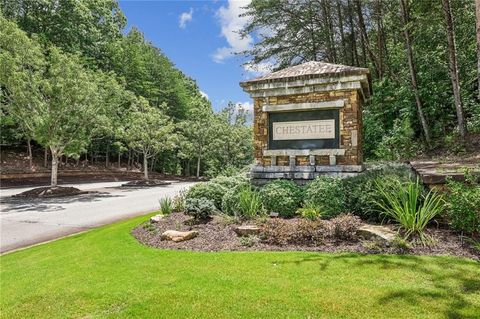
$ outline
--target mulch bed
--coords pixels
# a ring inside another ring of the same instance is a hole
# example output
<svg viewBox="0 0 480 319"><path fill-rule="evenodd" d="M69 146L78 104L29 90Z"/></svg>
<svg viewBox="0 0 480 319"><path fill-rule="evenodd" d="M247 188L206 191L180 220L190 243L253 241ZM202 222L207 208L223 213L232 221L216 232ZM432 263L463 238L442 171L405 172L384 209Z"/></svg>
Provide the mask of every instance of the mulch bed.
<svg viewBox="0 0 480 319"><path fill-rule="evenodd" d="M215 216L209 222L192 224L190 217L180 213L174 213L165 217L157 223L146 222L132 230L132 235L143 244L156 248L213 252L214 251L301 251L334 252L375 253L409 254L418 255L449 255L480 260L480 254L474 250L457 235L448 230L440 229L429 229L427 233L435 239L435 243L427 247L417 245L406 251L392 246L388 247L379 245L374 241L357 238L356 240L325 240L324 244L316 246L292 245L274 245L265 243L258 238L252 241L248 241L237 236L233 229L239 224L230 224L220 216ZM196 230L199 234L193 239L178 243L161 240L161 234L167 230L187 231ZM288 222L295 223L300 219L290 219Z"/></svg>
<svg viewBox="0 0 480 319"><path fill-rule="evenodd" d="M169 185L172 183L166 181L155 179L151 179L153 180L137 180L128 182L124 184L122 184L122 187L149 187L164 186Z"/></svg>
<svg viewBox="0 0 480 319"><path fill-rule="evenodd" d="M52 187L41 187L32 189L12 196L12 197L33 198L46 198L59 197L74 196L89 193L86 191L82 191L76 188L72 187Z"/></svg>

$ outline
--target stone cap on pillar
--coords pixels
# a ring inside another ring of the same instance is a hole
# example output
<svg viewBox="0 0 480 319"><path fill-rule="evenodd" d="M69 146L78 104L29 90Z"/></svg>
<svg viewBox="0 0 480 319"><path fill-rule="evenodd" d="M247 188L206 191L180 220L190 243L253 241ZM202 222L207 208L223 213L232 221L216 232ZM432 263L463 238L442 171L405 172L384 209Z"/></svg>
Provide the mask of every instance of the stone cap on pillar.
<svg viewBox="0 0 480 319"><path fill-rule="evenodd" d="M282 69L260 77L245 81L240 82L240 86L253 97L266 97L297 94L316 92L330 91L358 90L364 99L368 98L371 93L371 80L369 70L365 68L356 67L313 61Z"/></svg>

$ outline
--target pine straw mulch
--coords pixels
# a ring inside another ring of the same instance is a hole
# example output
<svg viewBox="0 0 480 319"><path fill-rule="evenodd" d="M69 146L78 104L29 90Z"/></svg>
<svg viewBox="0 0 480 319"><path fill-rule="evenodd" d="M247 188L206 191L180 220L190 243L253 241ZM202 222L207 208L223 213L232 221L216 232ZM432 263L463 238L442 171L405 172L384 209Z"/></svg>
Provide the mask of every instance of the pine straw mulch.
<svg viewBox="0 0 480 319"><path fill-rule="evenodd" d="M261 235L257 237L241 238L237 236L233 229L241 224L233 224L221 216L214 216L210 221L202 223L192 223L192 218L181 213L174 213L165 217L157 223L145 222L132 230L132 235L139 241L145 245L162 249L186 250L211 252L220 251L303 251L326 252L345 252L373 254L378 253L424 255L447 255L480 260L480 252L473 249L470 244L449 230L430 228L428 233L435 241L427 247L420 245L412 245L408 248L391 245L387 247L375 241L358 238L346 240L325 239L322 245L276 245L270 244L263 240ZM161 234L167 230L187 231L194 230L198 231L198 236L190 240L178 243L161 239ZM300 218L288 219L288 223L298 223ZM242 223L251 225L255 223L251 221L247 223Z"/></svg>

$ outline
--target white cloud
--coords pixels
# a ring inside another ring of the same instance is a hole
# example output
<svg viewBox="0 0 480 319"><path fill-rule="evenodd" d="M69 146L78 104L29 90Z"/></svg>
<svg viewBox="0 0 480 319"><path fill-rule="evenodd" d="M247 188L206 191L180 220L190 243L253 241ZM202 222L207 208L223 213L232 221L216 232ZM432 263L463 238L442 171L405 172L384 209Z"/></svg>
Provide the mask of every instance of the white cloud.
<svg viewBox="0 0 480 319"><path fill-rule="evenodd" d="M208 93L207 95L205 92L204 92L200 90L201 91L199 91L201 96L207 99L209 99Z"/></svg>
<svg viewBox="0 0 480 319"><path fill-rule="evenodd" d="M183 29L185 29L187 23L192 21L193 17L193 8L189 8L191 9L187 12L183 12L179 17L179 27Z"/></svg>
<svg viewBox="0 0 480 319"><path fill-rule="evenodd" d="M271 72L273 68L274 64L271 62L261 62L263 63L256 64L248 63L243 66L244 70L253 76L261 76Z"/></svg>
<svg viewBox="0 0 480 319"><path fill-rule="evenodd" d="M221 29L221 34L226 40L229 46L218 48L213 55L213 60L218 63L222 63L226 59L236 53L244 51L250 48L253 43L253 38L249 35L242 37L239 32L245 25L248 21L248 17L239 17L245 10L243 7L247 6L251 0L228 0L228 4L219 8L216 14L220 21Z"/></svg>
<svg viewBox="0 0 480 319"><path fill-rule="evenodd" d="M254 112L253 111L253 103L249 102L237 102L236 105L236 110L244 110L249 112L250 113Z"/></svg>

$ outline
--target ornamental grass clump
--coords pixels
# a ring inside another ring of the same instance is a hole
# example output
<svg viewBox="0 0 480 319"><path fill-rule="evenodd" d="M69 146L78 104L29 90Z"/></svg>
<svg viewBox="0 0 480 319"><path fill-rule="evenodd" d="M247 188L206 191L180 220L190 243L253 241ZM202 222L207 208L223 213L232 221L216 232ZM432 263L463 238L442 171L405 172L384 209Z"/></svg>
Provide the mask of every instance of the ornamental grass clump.
<svg viewBox="0 0 480 319"><path fill-rule="evenodd" d="M300 216L306 219L313 221L320 219L322 215L322 212L320 207L316 205L309 202L307 202L304 206L304 207L298 209L297 212Z"/></svg>
<svg viewBox="0 0 480 319"><path fill-rule="evenodd" d="M243 187L240 191L238 198L238 211L241 216L247 219L251 219L257 216L262 213L263 207L261 199L259 193L251 188L252 187L246 186L248 187Z"/></svg>
<svg viewBox="0 0 480 319"><path fill-rule="evenodd" d="M376 201L377 206L380 208L381 212L385 217L393 220L400 224L400 228L404 231L404 235L406 239L417 236L422 244L426 245L429 238L425 235L424 231L428 223L436 216L441 213L444 207L444 202L442 197L432 190L427 193L427 195L422 195L422 187L417 177L416 182L408 182L403 184L399 182L386 184L377 180L377 188L383 199Z"/></svg>
<svg viewBox="0 0 480 319"><path fill-rule="evenodd" d="M166 197L159 200L160 208L160 213L163 215L170 215L173 211L173 203L170 197Z"/></svg>

